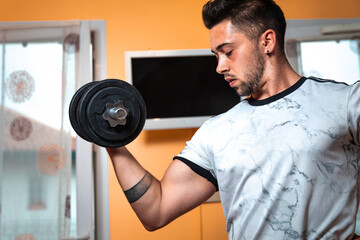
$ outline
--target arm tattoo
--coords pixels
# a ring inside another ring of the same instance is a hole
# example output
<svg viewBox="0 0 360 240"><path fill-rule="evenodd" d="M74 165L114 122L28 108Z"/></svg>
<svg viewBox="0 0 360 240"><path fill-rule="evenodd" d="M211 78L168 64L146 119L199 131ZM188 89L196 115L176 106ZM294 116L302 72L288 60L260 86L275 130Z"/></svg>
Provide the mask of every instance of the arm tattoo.
<svg viewBox="0 0 360 240"><path fill-rule="evenodd" d="M150 173L146 171L145 174L141 180L135 185L131 188L125 191L124 190L125 195L129 202L130 203L132 203L136 201L142 197L147 191L150 187L152 183L153 179L153 177Z"/></svg>

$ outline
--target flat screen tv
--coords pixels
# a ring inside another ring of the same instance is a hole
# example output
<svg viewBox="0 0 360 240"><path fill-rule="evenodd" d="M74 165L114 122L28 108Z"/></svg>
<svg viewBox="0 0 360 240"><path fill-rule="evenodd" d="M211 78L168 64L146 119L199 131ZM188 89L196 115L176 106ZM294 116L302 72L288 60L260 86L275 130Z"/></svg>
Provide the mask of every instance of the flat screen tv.
<svg viewBox="0 0 360 240"><path fill-rule="evenodd" d="M131 51L125 53L126 77L126 81L133 85L142 95L146 104L147 110L147 117L144 129L147 130L166 129L185 128L198 128L208 119L213 116L220 114L228 110L239 102L240 98L224 79L224 77L216 72L216 68L217 62L216 58L209 49L199 49L195 50L170 50L148 51Z"/></svg>

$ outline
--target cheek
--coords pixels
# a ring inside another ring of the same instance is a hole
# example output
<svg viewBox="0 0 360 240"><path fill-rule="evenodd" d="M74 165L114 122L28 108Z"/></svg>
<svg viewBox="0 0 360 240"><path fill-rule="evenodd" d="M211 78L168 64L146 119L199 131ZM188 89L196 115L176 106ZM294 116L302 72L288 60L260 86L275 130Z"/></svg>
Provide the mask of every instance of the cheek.
<svg viewBox="0 0 360 240"><path fill-rule="evenodd" d="M232 56L231 61L229 61L229 64L232 72L239 77L242 78L250 71L252 71L254 67L257 63L256 54L257 56L257 50L250 46L246 46L242 45L244 46L240 46Z"/></svg>
<svg viewBox="0 0 360 240"><path fill-rule="evenodd" d="M250 49L244 47L244 48L239 49L234 55L232 60L233 60L234 65L238 66L243 68L248 66L253 60L253 51Z"/></svg>
<svg viewBox="0 0 360 240"><path fill-rule="evenodd" d="M244 57L240 55L233 59L231 66L231 68L236 75L242 75L249 67L249 65L248 58L244 58Z"/></svg>

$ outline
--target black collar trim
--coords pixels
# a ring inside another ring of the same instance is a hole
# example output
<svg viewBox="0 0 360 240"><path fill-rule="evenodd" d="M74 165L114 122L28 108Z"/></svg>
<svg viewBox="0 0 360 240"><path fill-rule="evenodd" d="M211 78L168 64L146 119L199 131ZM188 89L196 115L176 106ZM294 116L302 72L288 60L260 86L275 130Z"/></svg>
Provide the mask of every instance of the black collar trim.
<svg viewBox="0 0 360 240"><path fill-rule="evenodd" d="M305 77L301 77L296 83L287 89L277 94L265 99L261 100L254 100L252 96L248 98L248 101L250 105L255 106L260 106L265 105L280 99L290 94L296 90L304 83L307 78Z"/></svg>

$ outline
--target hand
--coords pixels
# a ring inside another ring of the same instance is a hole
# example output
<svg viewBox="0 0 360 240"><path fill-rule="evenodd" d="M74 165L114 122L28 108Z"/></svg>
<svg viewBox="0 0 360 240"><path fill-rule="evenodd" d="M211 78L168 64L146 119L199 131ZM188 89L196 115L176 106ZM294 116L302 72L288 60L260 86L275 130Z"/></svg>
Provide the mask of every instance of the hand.
<svg viewBox="0 0 360 240"><path fill-rule="evenodd" d="M106 148L106 149L109 154L109 155L120 154L124 154L122 153L127 152L126 148L124 145L123 147L111 148Z"/></svg>
<svg viewBox="0 0 360 240"><path fill-rule="evenodd" d="M353 238L352 236L352 240L360 240L360 236L358 236L358 235L354 233Z"/></svg>

